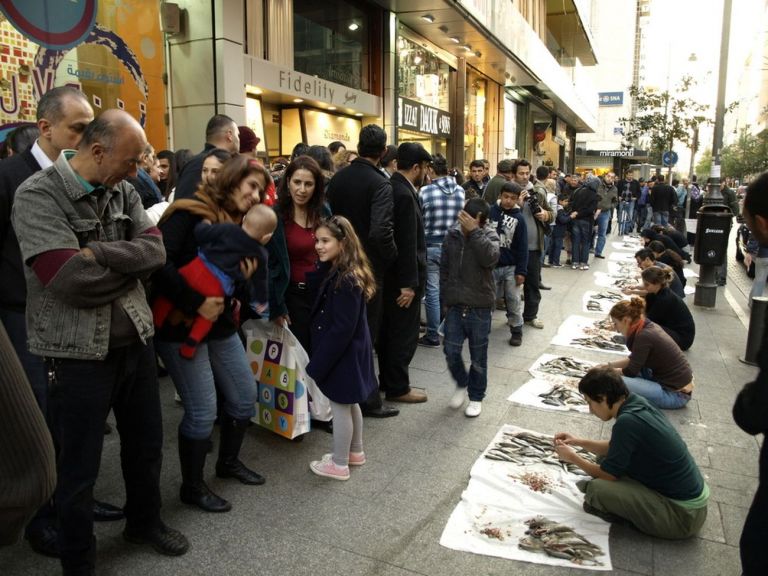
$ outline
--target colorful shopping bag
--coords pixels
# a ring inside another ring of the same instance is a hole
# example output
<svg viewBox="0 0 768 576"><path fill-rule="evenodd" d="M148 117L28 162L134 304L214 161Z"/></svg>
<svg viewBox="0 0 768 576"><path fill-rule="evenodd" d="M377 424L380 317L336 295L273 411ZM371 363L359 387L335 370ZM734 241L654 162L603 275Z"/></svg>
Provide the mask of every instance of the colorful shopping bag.
<svg viewBox="0 0 768 576"><path fill-rule="evenodd" d="M242 329L246 337L247 356L258 387L257 414L254 420L259 425L287 438L291 439L310 431L310 416L307 389L307 376L306 372L307 356L301 345L289 329L265 320L249 320L243 324Z"/></svg>

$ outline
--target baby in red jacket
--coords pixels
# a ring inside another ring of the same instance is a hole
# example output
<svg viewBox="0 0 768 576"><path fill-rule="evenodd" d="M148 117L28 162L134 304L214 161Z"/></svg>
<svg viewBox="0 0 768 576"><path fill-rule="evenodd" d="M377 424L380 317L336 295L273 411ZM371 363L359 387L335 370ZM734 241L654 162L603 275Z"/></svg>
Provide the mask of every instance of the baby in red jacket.
<svg viewBox="0 0 768 576"><path fill-rule="evenodd" d="M195 226L194 232L199 248L198 256L178 270L190 286L205 297L232 296L237 281L246 282L241 270L241 264L244 259L255 259L257 263L256 271L249 281L257 311L264 311L268 298L267 290L268 272L268 253L264 245L270 240L277 224L276 212L261 203L250 209L243 219L242 226L232 223L222 223L212 224L205 219ZM212 322L199 315L194 320L189 334L179 350L180 355L186 358L194 357L198 345L210 331ZM155 300L153 307L154 324L159 327L163 325L175 306L168 298L161 296Z"/></svg>

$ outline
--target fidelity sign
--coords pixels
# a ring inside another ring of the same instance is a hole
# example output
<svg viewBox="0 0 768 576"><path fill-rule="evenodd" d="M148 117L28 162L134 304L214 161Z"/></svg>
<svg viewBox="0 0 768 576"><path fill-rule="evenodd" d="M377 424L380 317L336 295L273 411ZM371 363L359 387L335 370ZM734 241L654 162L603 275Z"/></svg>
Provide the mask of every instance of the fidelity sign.
<svg viewBox="0 0 768 576"><path fill-rule="evenodd" d="M446 112L402 97L398 99L398 127L447 138L450 137L451 130L450 115Z"/></svg>

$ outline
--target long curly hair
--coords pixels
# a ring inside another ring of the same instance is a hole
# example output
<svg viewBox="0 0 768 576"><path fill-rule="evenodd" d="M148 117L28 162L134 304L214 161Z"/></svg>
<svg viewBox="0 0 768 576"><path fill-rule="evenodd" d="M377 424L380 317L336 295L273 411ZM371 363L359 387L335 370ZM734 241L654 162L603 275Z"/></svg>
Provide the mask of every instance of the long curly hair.
<svg viewBox="0 0 768 576"><path fill-rule="evenodd" d="M315 230L326 228L340 244L340 252L332 264L332 271L338 270L338 276L335 286L339 287L343 282L348 281L360 288L366 301L370 301L376 291L376 284L369 260L350 222L342 216L333 216L320 220Z"/></svg>
<svg viewBox="0 0 768 576"><path fill-rule="evenodd" d="M232 200L232 193L240 184L243 180L252 174L261 174L267 186L271 180L269 172L256 160L240 154L236 154L226 161L217 175L215 181L210 182L202 181L197 191L210 198L237 222L242 216ZM266 199L266 188L259 190L260 203L264 203Z"/></svg>

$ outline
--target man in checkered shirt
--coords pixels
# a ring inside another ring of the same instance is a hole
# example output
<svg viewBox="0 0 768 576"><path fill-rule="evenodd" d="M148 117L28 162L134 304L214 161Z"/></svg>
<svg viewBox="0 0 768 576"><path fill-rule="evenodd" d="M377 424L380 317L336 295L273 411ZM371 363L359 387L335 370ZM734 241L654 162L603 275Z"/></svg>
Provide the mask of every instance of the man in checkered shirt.
<svg viewBox="0 0 768 576"><path fill-rule="evenodd" d="M426 334L418 340L419 345L435 348L441 346L437 330L440 320L439 283L439 270L443 240L449 228L454 225L465 202L465 192L448 173L448 164L446 158L439 154L435 154L429 170L432 182L419 191L419 202L424 222L427 251L427 280L425 298L426 304L427 326Z"/></svg>

